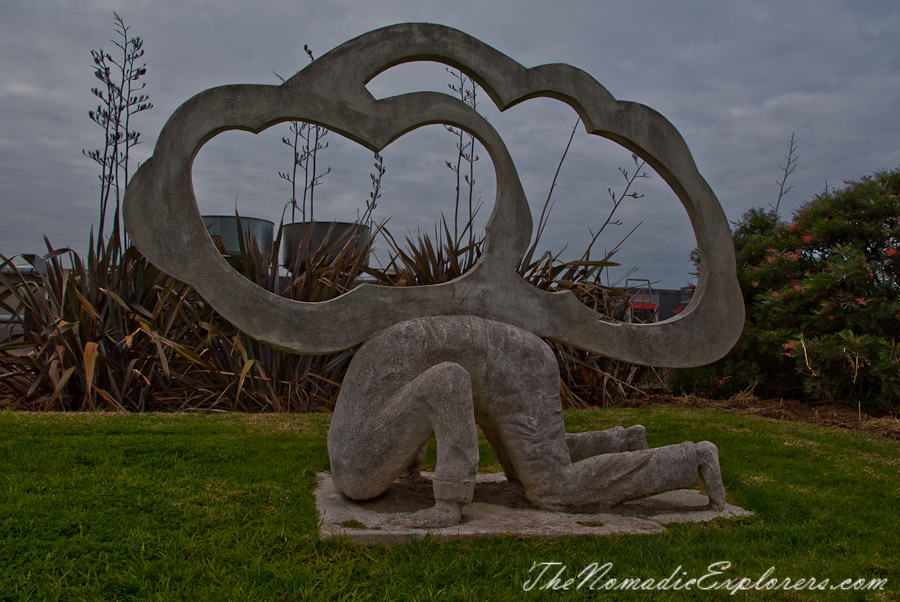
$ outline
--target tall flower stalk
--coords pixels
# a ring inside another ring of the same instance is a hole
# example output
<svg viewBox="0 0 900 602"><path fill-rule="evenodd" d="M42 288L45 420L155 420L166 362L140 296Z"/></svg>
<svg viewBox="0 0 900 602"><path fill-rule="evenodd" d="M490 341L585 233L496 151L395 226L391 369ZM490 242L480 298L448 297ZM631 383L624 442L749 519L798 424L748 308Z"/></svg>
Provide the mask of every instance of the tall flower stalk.
<svg viewBox="0 0 900 602"><path fill-rule="evenodd" d="M145 83L138 84L138 80L146 74L146 63L138 65L138 61L144 54L142 38L129 36L130 28L118 14L114 12L114 29L117 35L111 41L118 50L114 55L100 49L91 51L95 70L94 75L101 82L100 86L91 89L92 94L101 101L96 110L89 111L89 118L104 130L104 148L91 151L83 150L83 154L97 163L101 168L100 217L95 248L92 240L91 249L97 256L110 249L115 257L120 257L123 250L119 220L121 199L123 198L129 175L130 149L140 143L140 133L131 129L131 118L136 114L152 108L148 95L138 93L146 87ZM106 244L106 222L111 200L113 204L113 217L114 223L110 237L112 243L109 249Z"/></svg>
<svg viewBox="0 0 900 602"><path fill-rule="evenodd" d="M282 137L282 143L291 148L293 156L291 172L278 172L279 177L290 183L292 193L289 202L291 206L291 221L295 223L298 210L302 221L314 221L314 194L322 179L331 172L330 166L322 173L317 173L318 152L328 147L328 142L322 142L329 132L326 128L317 125L293 120L289 126L290 137ZM298 170L302 172L303 180L302 199L298 199ZM304 51L312 62L314 59L313 53L308 45L304 45ZM284 78L275 73L281 82L285 82Z"/></svg>

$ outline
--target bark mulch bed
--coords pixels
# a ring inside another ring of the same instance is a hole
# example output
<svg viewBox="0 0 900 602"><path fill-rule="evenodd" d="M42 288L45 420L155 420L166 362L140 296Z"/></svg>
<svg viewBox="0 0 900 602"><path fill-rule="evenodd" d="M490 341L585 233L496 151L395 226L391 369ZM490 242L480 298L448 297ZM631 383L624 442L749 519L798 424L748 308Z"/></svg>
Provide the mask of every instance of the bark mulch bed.
<svg viewBox="0 0 900 602"><path fill-rule="evenodd" d="M727 400L705 399L690 395L679 396L669 395L652 395L646 398L632 399L618 405L625 407L686 407L716 409L756 415L774 419L799 421L822 425L859 431L900 441L900 420L897 415L873 416L849 405L830 403L812 405L799 401L779 399L761 399L749 394L739 394Z"/></svg>
<svg viewBox="0 0 900 602"><path fill-rule="evenodd" d="M677 396L669 394L655 394L645 397L626 400L618 403L617 407L688 407L714 409L752 414L774 419L799 421L859 431L900 441L900 417L896 414L890 415L874 416L846 404L832 403L811 405L801 401L778 399L761 399L749 394L741 393L727 400L705 399L691 395ZM0 409L12 404L13 398L0 388Z"/></svg>

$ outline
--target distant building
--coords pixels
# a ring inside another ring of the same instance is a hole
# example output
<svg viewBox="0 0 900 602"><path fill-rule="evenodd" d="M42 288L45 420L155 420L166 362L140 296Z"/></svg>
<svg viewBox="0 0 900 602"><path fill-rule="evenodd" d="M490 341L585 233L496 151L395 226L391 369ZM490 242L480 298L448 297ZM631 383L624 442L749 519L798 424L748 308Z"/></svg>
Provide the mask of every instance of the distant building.
<svg viewBox="0 0 900 602"><path fill-rule="evenodd" d="M687 306L694 292L694 287L683 287L679 290L663 289L655 289L650 286L638 287L629 286L627 281L624 291L628 296L625 302L623 320L627 322L640 323L653 323L667 320L675 316Z"/></svg>

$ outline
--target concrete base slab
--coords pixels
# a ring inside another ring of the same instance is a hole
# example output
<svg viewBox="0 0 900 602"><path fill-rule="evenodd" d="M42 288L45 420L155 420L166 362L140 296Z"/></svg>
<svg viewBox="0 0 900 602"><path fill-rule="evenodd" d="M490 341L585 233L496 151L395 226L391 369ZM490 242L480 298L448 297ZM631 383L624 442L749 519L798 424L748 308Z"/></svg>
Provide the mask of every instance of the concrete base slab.
<svg viewBox="0 0 900 602"><path fill-rule="evenodd" d="M360 544L388 544L423 538L428 535L445 539L467 539L508 534L520 536L555 537L572 535L651 534L665 532L664 525L683 522L703 522L722 517L750 516L754 513L730 504L721 512L710 509L706 495L696 490L678 490L627 503L601 513L575 514L539 510L528 502L521 485L507 482L503 474L478 474L473 502L463 507L463 517L460 524L442 529L406 529L388 526L387 522L395 512L410 512L434 505L430 473L422 473L422 479L399 480L379 497L361 502L348 499L335 490L329 474L319 473L315 498L320 521L320 539L345 536Z"/></svg>

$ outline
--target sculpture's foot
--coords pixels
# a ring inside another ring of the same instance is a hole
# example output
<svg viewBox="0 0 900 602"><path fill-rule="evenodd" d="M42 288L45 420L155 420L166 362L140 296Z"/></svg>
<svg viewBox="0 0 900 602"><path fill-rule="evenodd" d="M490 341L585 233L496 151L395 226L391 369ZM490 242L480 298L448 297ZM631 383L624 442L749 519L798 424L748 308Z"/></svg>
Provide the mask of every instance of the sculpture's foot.
<svg viewBox="0 0 900 602"><path fill-rule="evenodd" d="M699 467L699 472L711 505L715 510L720 511L724 509L726 501L726 494L721 474L717 447L712 442L704 441L696 444L697 455Z"/></svg>
<svg viewBox="0 0 900 602"><path fill-rule="evenodd" d="M435 506L411 513L402 513L391 518L386 524L391 527L410 528L439 528L448 527L458 524L462 516L462 504L445 500L437 500Z"/></svg>
<svg viewBox="0 0 900 602"><path fill-rule="evenodd" d="M627 451L645 450L650 448L649 447L646 440L646 430L644 426L640 425L635 425L625 429Z"/></svg>

